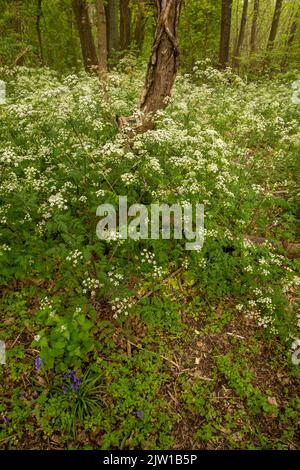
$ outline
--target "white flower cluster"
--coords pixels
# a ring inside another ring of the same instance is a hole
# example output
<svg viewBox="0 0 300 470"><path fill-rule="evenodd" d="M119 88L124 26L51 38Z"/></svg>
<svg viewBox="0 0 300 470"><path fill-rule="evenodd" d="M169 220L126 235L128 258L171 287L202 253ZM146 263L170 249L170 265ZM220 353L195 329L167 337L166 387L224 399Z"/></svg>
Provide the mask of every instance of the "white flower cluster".
<svg viewBox="0 0 300 470"><path fill-rule="evenodd" d="M271 333L275 334L277 333L276 329L274 325L274 314L275 308L272 302L272 299L268 297L259 297L255 300L248 300L246 304L236 304L236 310L241 313L244 313L247 318L253 321L260 327L266 329L268 328ZM259 295L262 295L262 291L259 289L254 289L254 292Z"/></svg>
<svg viewBox="0 0 300 470"><path fill-rule="evenodd" d="M91 297L95 297L96 294L96 290L104 286L101 284L99 280L94 278L88 277L87 278L83 280L82 285L83 285L83 289L82 290L83 294L89 293L90 291ZM86 273L84 274L88 276L88 273Z"/></svg>
<svg viewBox="0 0 300 470"><path fill-rule="evenodd" d="M116 319L120 316L123 315L128 316L130 308L133 306L134 300L131 298L126 298L120 299L117 297L111 301L112 309L114 313L112 317Z"/></svg>
<svg viewBox="0 0 300 470"><path fill-rule="evenodd" d="M152 277L156 279L157 278L162 278L165 273L165 272L162 267L158 266L155 257L154 253L153 253L146 249L143 249L141 253L141 263L145 265L146 264L150 265L152 268Z"/></svg>
<svg viewBox="0 0 300 470"><path fill-rule="evenodd" d="M97 197L104 197L105 195L105 190L101 189L100 189L95 192L97 193L95 193Z"/></svg>
<svg viewBox="0 0 300 470"><path fill-rule="evenodd" d="M253 273L253 267L250 265L249 265L245 267L244 270L246 272Z"/></svg>
<svg viewBox="0 0 300 470"><path fill-rule="evenodd" d="M76 250L66 257L66 260L72 262L73 267L76 267L78 263L78 262L83 260L83 256L82 252L76 249Z"/></svg>
<svg viewBox="0 0 300 470"><path fill-rule="evenodd" d="M48 219L52 217L53 211L56 209L62 210L66 210L68 209L67 202L66 200L61 192L57 192L56 194L52 195L48 198L48 203L43 203L40 208L40 214L41 212L44 219Z"/></svg>
<svg viewBox="0 0 300 470"><path fill-rule="evenodd" d="M285 282L283 287L283 291L286 295L287 294L300 286L300 277L294 275L292 279L285 279Z"/></svg>
<svg viewBox="0 0 300 470"><path fill-rule="evenodd" d="M0 244L0 256L1 256L5 253L3 252L7 252L11 251L11 247L6 244L2 244L1 246Z"/></svg>
<svg viewBox="0 0 300 470"><path fill-rule="evenodd" d="M119 286L121 281L125 278L124 277L122 274L115 272L115 268L111 268L113 269L111 271L107 273L108 277L109 280L111 284L115 287Z"/></svg>
<svg viewBox="0 0 300 470"><path fill-rule="evenodd" d="M117 230L112 230L104 229L102 233L102 236L105 241L109 243L116 242L117 242L118 245L122 245L123 244L125 240L120 238L120 232Z"/></svg>
<svg viewBox="0 0 300 470"><path fill-rule="evenodd" d="M56 317L56 311L55 311L52 303L51 300L49 300L47 296L40 300L40 310L48 310L49 312L49 317L52 318L52 319Z"/></svg>
<svg viewBox="0 0 300 470"><path fill-rule="evenodd" d="M131 173L125 173L121 175L121 180L124 182L126 186L130 186L130 185L135 183L136 181L136 176Z"/></svg>
<svg viewBox="0 0 300 470"><path fill-rule="evenodd" d="M154 254L146 249L143 249L141 253L141 263L146 263L144 262L151 264L156 265L155 256Z"/></svg>
<svg viewBox="0 0 300 470"><path fill-rule="evenodd" d="M0 150L0 163L3 164L8 164L6 165L12 164L16 167L18 166L19 162L18 163L18 158L12 148L9 147L2 150Z"/></svg>
<svg viewBox="0 0 300 470"><path fill-rule="evenodd" d="M53 309L53 307L52 303L48 298L47 296L43 298L40 301L40 306L41 310L46 309L46 308Z"/></svg>
<svg viewBox="0 0 300 470"><path fill-rule="evenodd" d="M51 195L48 200L49 203L51 208L56 207L56 208L65 210L68 208L67 203L63 196L60 192L59 192L54 195Z"/></svg>
<svg viewBox="0 0 300 470"><path fill-rule="evenodd" d="M164 172L163 171L161 167L160 163L158 159L154 157L152 157L148 159L145 166L145 170L151 174L159 175L162 176Z"/></svg>

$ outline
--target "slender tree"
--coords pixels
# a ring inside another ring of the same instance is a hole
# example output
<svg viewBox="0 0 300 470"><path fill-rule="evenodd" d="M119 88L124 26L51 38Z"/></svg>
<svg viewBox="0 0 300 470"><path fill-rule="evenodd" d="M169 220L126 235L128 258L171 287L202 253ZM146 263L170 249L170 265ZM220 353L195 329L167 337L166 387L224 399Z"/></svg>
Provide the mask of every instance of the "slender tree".
<svg viewBox="0 0 300 470"><path fill-rule="evenodd" d="M96 0L96 12L97 34L97 47L99 67L99 75L102 80L106 80L107 68L107 25L105 8L103 0Z"/></svg>
<svg viewBox="0 0 300 470"><path fill-rule="evenodd" d="M131 14L129 5L130 1L131 0L120 0L120 47L123 51L129 48L130 44L131 34Z"/></svg>
<svg viewBox="0 0 300 470"><path fill-rule="evenodd" d="M147 70L145 83L140 102L140 108L143 113L152 113L165 108L167 103L166 98L170 96L177 71L179 59L179 50L177 40L177 33L181 8L182 0L157 0L158 14L157 25Z"/></svg>
<svg viewBox="0 0 300 470"><path fill-rule="evenodd" d="M164 109L170 96L177 71L179 59L179 50L177 40L177 34L182 2L182 0L157 0L157 8L158 12L157 19L157 24L152 48L149 59L145 82L140 101L139 109L143 114L142 124L135 127L135 132L142 132L155 127L155 113L160 110ZM133 118L126 119L122 117L117 119L120 127L135 123Z"/></svg>
<svg viewBox="0 0 300 470"><path fill-rule="evenodd" d="M82 53L84 65L87 71L96 70L98 67L98 60L96 50L89 17L87 4L85 0L72 0L72 5L74 13L79 34Z"/></svg>
<svg viewBox="0 0 300 470"><path fill-rule="evenodd" d="M41 29L40 25L42 14L42 0L37 0L37 6L36 25L37 35L38 39L39 49L40 60L43 66L44 62L44 58L43 47Z"/></svg>
<svg viewBox="0 0 300 470"><path fill-rule="evenodd" d="M274 44L277 34L279 24L280 16L281 16L283 0L276 0L275 9L274 13L270 32L267 47L268 50L272 50L274 48Z"/></svg>
<svg viewBox="0 0 300 470"><path fill-rule="evenodd" d="M134 38L138 51L141 52L143 45L144 39L145 25L146 21L145 12L145 1L143 0L138 0L138 12L136 21L136 25L134 34Z"/></svg>
<svg viewBox="0 0 300 470"><path fill-rule="evenodd" d="M222 0L221 24L221 34L220 43L219 60L219 64L222 69L226 68L229 61L230 42L231 26L232 10L232 6L233 0Z"/></svg>
<svg viewBox="0 0 300 470"><path fill-rule="evenodd" d="M111 58L114 51L118 51L120 46L119 23L119 0L107 0L105 8L106 9L107 27L108 54Z"/></svg>
<svg viewBox="0 0 300 470"><path fill-rule="evenodd" d="M300 14L300 8L298 7L295 17L290 28L290 29L287 40L287 46L288 48L292 46L293 43L296 36L297 31L298 27L299 20Z"/></svg>
<svg viewBox="0 0 300 470"><path fill-rule="evenodd" d="M236 0L235 11L234 13L233 10L233 5L232 7L232 11L231 30L231 36L233 36L233 31L234 29L235 37L233 51L235 51L237 46L239 34L240 24L239 14L240 6L240 0Z"/></svg>
<svg viewBox="0 0 300 470"><path fill-rule="evenodd" d="M299 20L300 14L300 7L298 7L298 8L287 35L286 48L285 53L282 61L281 68L283 69L285 68L287 64L290 51L295 39L298 27Z"/></svg>
<svg viewBox="0 0 300 470"><path fill-rule="evenodd" d="M245 34L246 24L247 20L248 6L248 0L244 0L240 27L238 38L235 50L233 64L234 68L239 66L241 50L243 45Z"/></svg>
<svg viewBox="0 0 300 470"><path fill-rule="evenodd" d="M253 54L256 50L257 27L257 22L259 13L259 9L260 3L259 5L259 0L254 0L253 9L252 23L251 27L250 46L250 52Z"/></svg>

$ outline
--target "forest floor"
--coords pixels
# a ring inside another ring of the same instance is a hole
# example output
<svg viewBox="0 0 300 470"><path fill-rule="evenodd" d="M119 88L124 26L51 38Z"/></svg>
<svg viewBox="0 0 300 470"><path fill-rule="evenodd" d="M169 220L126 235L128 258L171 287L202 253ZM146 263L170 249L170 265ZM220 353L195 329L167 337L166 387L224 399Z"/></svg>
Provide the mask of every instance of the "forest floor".
<svg viewBox="0 0 300 470"><path fill-rule="evenodd" d="M97 80L84 74L62 77L50 70L0 69L7 86L7 103L0 106L0 263L0 339L6 343L6 365L0 365L0 448L7 449L298 449L300 444L299 368L297 350L300 346L300 318L297 308L299 234L296 230L298 192L296 174L300 143L300 106L294 98L292 85L297 76L292 75L254 82L198 65L192 75L179 76L168 109L159 115L157 129L130 139L117 130L115 115L130 115L142 85L142 74L126 65L110 75L108 90L102 91ZM96 238L97 208L102 202L117 205L119 195L128 196L128 203L203 203L205 207L205 241L201 251L185 251L185 240L120 240L116 231L106 242Z"/></svg>

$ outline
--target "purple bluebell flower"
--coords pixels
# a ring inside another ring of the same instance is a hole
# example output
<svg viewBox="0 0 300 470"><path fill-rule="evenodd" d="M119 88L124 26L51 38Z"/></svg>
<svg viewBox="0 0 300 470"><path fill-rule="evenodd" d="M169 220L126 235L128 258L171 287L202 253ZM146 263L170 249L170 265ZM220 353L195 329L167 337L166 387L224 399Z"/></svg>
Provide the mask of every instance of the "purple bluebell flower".
<svg viewBox="0 0 300 470"><path fill-rule="evenodd" d="M37 371L39 371L41 367L42 363L42 361L40 357L38 356L35 360L35 367Z"/></svg>
<svg viewBox="0 0 300 470"><path fill-rule="evenodd" d="M76 380L71 384L71 388L74 394L75 393L77 392L79 387L81 383L81 381L82 380L78 379Z"/></svg>
<svg viewBox="0 0 300 470"><path fill-rule="evenodd" d="M9 418L5 415L3 419L3 423L6 424L9 420Z"/></svg>
<svg viewBox="0 0 300 470"><path fill-rule="evenodd" d="M137 417L141 419L145 416L144 415L143 411L140 410L136 412Z"/></svg>
<svg viewBox="0 0 300 470"><path fill-rule="evenodd" d="M76 371L70 371L72 372L65 373L63 377L64 382L65 381L69 381L69 384L73 393L77 393L78 389L82 382L82 380L81 379L77 377ZM64 394L66 394L68 389L67 385L63 385L62 388Z"/></svg>

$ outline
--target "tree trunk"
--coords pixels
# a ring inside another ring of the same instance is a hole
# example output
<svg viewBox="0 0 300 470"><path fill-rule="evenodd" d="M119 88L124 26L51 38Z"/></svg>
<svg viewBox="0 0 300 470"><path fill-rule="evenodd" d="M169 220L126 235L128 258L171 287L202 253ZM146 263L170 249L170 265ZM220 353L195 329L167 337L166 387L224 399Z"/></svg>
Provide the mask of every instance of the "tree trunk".
<svg viewBox="0 0 300 470"><path fill-rule="evenodd" d="M108 0L105 7L106 11L107 25L107 30L108 52L108 57L112 57L114 51L119 50L120 43L118 22L119 24L118 16L119 4L119 0Z"/></svg>
<svg viewBox="0 0 300 470"><path fill-rule="evenodd" d="M131 0L120 0L120 47L123 51L128 49L130 45L131 31L131 14L129 6L129 1Z"/></svg>
<svg viewBox="0 0 300 470"><path fill-rule="evenodd" d="M23 28L23 24L21 6L21 0L15 0L14 5L14 13L11 20L13 29L16 34L17 39L20 44L23 44L23 36L22 32ZM28 45L26 48L19 51L15 59L14 60L14 65L16 65L20 66L24 64L24 58L26 54L30 48Z"/></svg>
<svg viewBox="0 0 300 470"><path fill-rule="evenodd" d="M287 41L287 46L288 48L291 47L294 41L296 34L298 26L299 19L300 13L300 8L298 8L298 9L293 22L290 29Z"/></svg>
<svg viewBox="0 0 300 470"><path fill-rule="evenodd" d="M40 21L42 16L42 0L38 0L37 3L37 8L36 25L37 35L38 39L39 49L40 60L42 65L44 64L44 57L43 50L42 37L40 25Z"/></svg>
<svg viewBox="0 0 300 470"><path fill-rule="evenodd" d="M179 59L179 51L177 41L177 32L181 8L182 0L158 0L158 17L156 30L147 70L145 83L140 102L140 110L146 114L152 113L165 108L167 104L166 100L170 95L177 71Z"/></svg>
<svg viewBox="0 0 300 470"><path fill-rule="evenodd" d="M233 11L233 7L232 6L232 11L231 30L231 37L233 34L233 29L235 30L235 38L233 48L234 53L237 47L239 34L240 25L239 14L239 8L240 0L236 0L236 4L235 15L234 15ZM235 20L233 21L234 17L235 17ZM234 23L235 23L234 26L233 28L233 24ZM234 55L233 58L234 60Z"/></svg>
<svg viewBox="0 0 300 470"><path fill-rule="evenodd" d="M259 0L254 0L253 11L252 23L251 27L250 46L250 51L252 54L256 51L256 47L257 27L257 21L259 13Z"/></svg>
<svg viewBox="0 0 300 470"><path fill-rule="evenodd" d="M145 15L145 4L144 0L139 0L138 11L138 12L135 31L134 36L137 49L140 53L142 50L144 40L145 22L146 24Z"/></svg>
<svg viewBox="0 0 300 470"><path fill-rule="evenodd" d="M90 22L86 0L72 0L72 5L74 13L79 34L83 60L86 71L96 71L98 67L98 60L93 36Z"/></svg>
<svg viewBox="0 0 300 470"><path fill-rule="evenodd" d="M243 4L243 8L240 27L238 39L235 51L233 64L235 68L239 66L239 64L241 51L243 44L245 35L245 31L247 19L248 7L248 0L244 0Z"/></svg>
<svg viewBox="0 0 300 470"><path fill-rule="evenodd" d="M221 26L220 50L219 55L219 64L221 69L225 69L229 61L230 38L231 28L232 6L233 0L222 0Z"/></svg>
<svg viewBox="0 0 300 470"><path fill-rule="evenodd" d="M274 14L271 27L268 43L267 48L268 50L272 50L274 48L274 44L276 37L278 29L279 22L282 9L282 6L283 0L276 0L276 2Z"/></svg>
<svg viewBox="0 0 300 470"><path fill-rule="evenodd" d="M99 75L100 79L105 80L107 73L107 26L105 9L103 0L96 0L96 4L97 38L98 61L99 63Z"/></svg>
<svg viewBox="0 0 300 470"><path fill-rule="evenodd" d="M139 109L142 114L142 122L137 124L135 118L118 118L118 123L121 128L129 125L133 126L130 133L142 132L155 128L155 113L160 110L164 109L170 96L177 71L179 59L179 51L177 41L177 34L182 2L182 0L157 0L158 15L154 41L152 48L148 65L144 87L140 100Z"/></svg>
<svg viewBox="0 0 300 470"><path fill-rule="evenodd" d="M285 69L288 61L289 51L289 50L293 44L297 32L299 19L300 12L300 8L299 7L296 13L296 14L289 31L286 44L286 48L284 57L282 61L281 68L283 70Z"/></svg>

